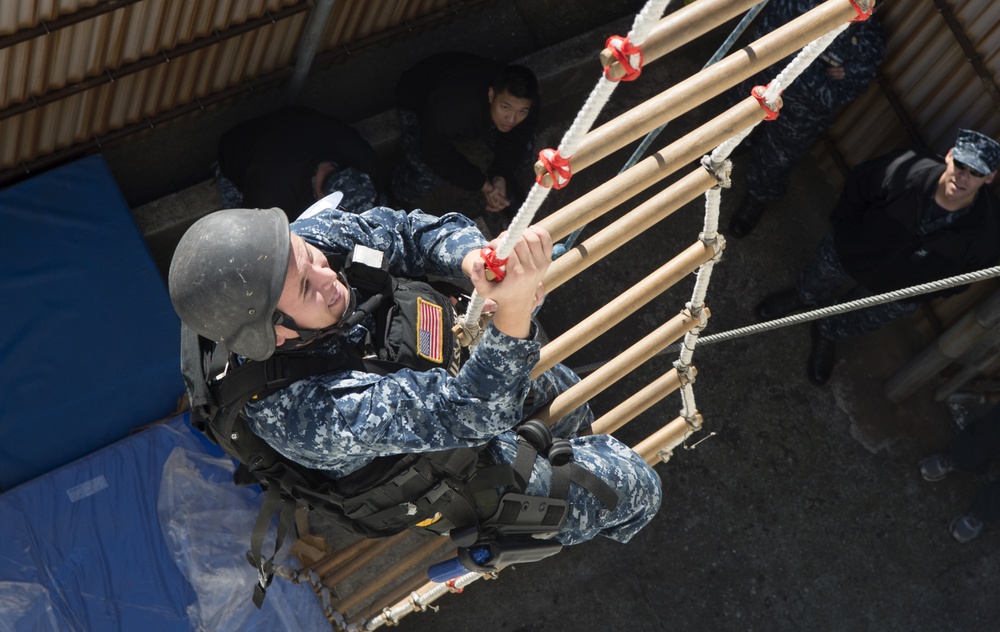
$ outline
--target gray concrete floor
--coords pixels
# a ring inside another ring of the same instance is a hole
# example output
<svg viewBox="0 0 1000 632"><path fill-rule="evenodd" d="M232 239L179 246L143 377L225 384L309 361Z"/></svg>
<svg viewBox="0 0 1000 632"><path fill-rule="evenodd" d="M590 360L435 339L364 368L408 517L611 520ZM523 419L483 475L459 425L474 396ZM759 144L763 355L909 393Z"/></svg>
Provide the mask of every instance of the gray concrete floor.
<svg viewBox="0 0 1000 632"><path fill-rule="evenodd" d="M909 320L869 336L840 344L835 375L827 388L815 388L804 378L810 335L805 325L701 348L694 354L699 373L695 393L706 424L696 439L717 433L693 450L678 449L671 461L657 466L666 494L655 521L627 545L600 540L569 549L546 561L504 570L496 581L475 583L462 594L443 597L440 612L412 614L402 622L409 630L735 630L947 630L1000 629L1000 604L988 596L1000 582L1000 528L961 546L947 534L950 520L965 509L979 481L961 475L933 485L920 479L916 465L922 457L947 445L951 435L948 410L924 391L897 405L882 396L883 381L927 342ZM715 273L707 302L713 314L706 334L752 323L752 307L765 294L791 283L828 227L826 217L837 192L808 160L795 172L787 198L770 208L758 229L744 240L732 239ZM703 203L694 202L552 294L539 318L550 337L556 336L694 241L701 228ZM694 279L688 279L566 361L571 367L606 360L677 313L688 299ZM725 33L715 33L648 67L638 83L619 87L603 121L700 69ZM594 72L565 76L562 99L548 108L541 146L555 145L598 76ZM617 173L632 147L577 175L568 189L550 194L543 215ZM670 368L673 357L655 358L591 402L598 415ZM674 394L615 434L631 446L678 414L681 402ZM655 147L660 147L713 116L722 106L710 102L670 124ZM146 164L124 167L117 157L109 162L127 191L139 191ZM734 189L724 193L722 227L739 201L743 157L735 160ZM517 26L530 21L523 9L507 26L516 38L527 32L537 41L540 27ZM637 204L634 199L590 227L589 235ZM158 257L169 253L170 238L150 246ZM236 113L218 112L215 125ZM204 148L195 153L203 163L210 155Z"/></svg>

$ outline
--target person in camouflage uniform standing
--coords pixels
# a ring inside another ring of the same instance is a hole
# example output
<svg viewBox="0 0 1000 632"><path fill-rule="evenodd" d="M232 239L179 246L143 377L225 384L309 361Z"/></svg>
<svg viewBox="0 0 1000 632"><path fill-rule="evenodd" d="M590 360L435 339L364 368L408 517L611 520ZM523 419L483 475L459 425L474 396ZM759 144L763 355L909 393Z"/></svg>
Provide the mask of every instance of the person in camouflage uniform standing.
<svg viewBox="0 0 1000 632"><path fill-rule="evenodd" d="M994 180L1000 160L1000 143L977 131L959 129L954 147L942 157L925 150L903 149L866 161L851 171L830 217L834 230L824 238L812 263L800 275L795 286L767 296L755 309L759 320L773 320L798 309L848 301L925 283L995 265L1000 258L1000 200L985 186ZM820 386L829 381L834 365L835 340L867 333L914 312L921 303L962 291L966 287L960 286L816 320L812 328L812 350L807 364L809 380Z"/></svg>
<svg viewBox="0 0 1000 632"><path fill-rule="evenodd" d="M804 71L781 95L783 104L777 119L762 122L745 142L750 143L751 156L746 167L745 194L729 225L729 232L735 237L743 237L750 233L760 220L767 204L777 201L785 195L790 174L798 162L805 156L820 134L833 124L836 111L865 92L875 77L884 55L884 33L875 15L864 21L853 23L832 42L821 56ZM771 0L759 16L754 37L759 38L817 6L821 0ZM755 85L767 85L787 64L790 58L770 67L737 87L731 96L733 100L746 98Z"/></svg>
<svg viewBox="0 0 1000 632"><path fill-rule="evenodd" d="M170 297L184 324L240 355L257 361L294 351L338 357L372 342L378 325L371 316L341 330L339 326L367 296L349 285L350 266L344 275L330 267L328 256L348 255L359 245L383 253L390 273L403 279L433 275L467 288L470 282L496 311L478 343L458 370L401 368L385 375L347 367L300 380L248 405L245 409L251 429L288 459L338 478L356 472L379 457L485 445L484 455L494 464L513 463L518 452L514 426L579 379L561 364L532 380L529 376L541 349L531 317L544 294L540 283L551 261L551 238L543 229L528 229L506 263L506 276L499 282L486 281L481 249L488 244L471 219L453 212L437 218L416 210L408 214L382 207L354 215L318 204L290 226L276 210L233 209L210 214L192 226L178 245L170 270ZM566 498L570 512L555 539L567 546L601 535L625 543L653 518L662 500L659 478L638 454L608 435L588 435L593 415L585 404L557 422L551 433L571 441L574 463L609 484L619 500L612 510L587 488L572 484ZM555 467L539 457L532 467L525 494L547 496ZM233 241L233 235L265 235L269 254ZM205 260L231 261L235 272L228 277ZM238 315L232 329L216 321L223 308ZM265 275L256 270L283 257L281 265ZM249 309L239 303L245 299L262 301ZM206 303L222 305L220 310L204 310ZM233 298L220 303L220 292Z"/></svg>

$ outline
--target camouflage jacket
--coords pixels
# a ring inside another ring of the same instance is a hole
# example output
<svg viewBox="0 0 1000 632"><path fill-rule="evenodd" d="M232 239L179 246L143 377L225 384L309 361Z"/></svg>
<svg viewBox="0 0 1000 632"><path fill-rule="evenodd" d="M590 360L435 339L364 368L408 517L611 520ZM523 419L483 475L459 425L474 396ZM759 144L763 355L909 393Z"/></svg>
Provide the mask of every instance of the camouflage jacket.
<svg viewBox="0 0 1000 632"><path fill-rule="evenodd" d="M379 456L481 445L520 422L521 408L529 386L529 374L538 359L540 345L536 340L510 338L491 326L455 377L440 369L421 371L403 369L386 376L354 370L348 370L306 378L246 407L252 429L286 457L309 467L328 471L335 476L347 475ZM436 218L418 211L408 214L377 207L358 216L329 209L293 222L291 230L327 254L347 254L357 243L385 252L392 274L405 277L435 275L465 284L460 265L465 254L486 242L471 220L455 213ZM336 335L319 344L314 353L339 354L345 344L355 344L366 336L365 322L340 337Z"/></svg>

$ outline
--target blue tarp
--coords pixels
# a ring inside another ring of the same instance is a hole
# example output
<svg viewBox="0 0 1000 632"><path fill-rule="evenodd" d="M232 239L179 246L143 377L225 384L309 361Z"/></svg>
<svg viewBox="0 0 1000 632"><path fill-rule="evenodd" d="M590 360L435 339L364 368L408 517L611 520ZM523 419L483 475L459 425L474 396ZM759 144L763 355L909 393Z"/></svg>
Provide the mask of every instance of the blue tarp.
<svg viewBox="0 0 1000 632"><path fill-rule="evenodd" d="M93 156L38 176L0 192L0 354L0 489L0 568L0 632L69 632L219 630L330 630L312 589L276 579L260 612L249 601L257 574L244 557L260 503L259 492L232 485L233 461L211 451L181 417L130 435L131 430L171 415L184 388L179 370L179 322L170 305L165 285L102 157Z"/></svg>
<svg viewBox="0 0 1000 632"><path fill-rule="evenodd" d="M179 370L179 322L170 305L166 288L127 206L102 157L93 156L39 175L0 192L0 328L0 488L7 489L124 437L131 429L170 415L184 389Z"/></svg>
<svg viewBox="0 0 1000 632"><path fill-rule="evenodd" d="M0 521L4 524L0 541L0 632L112 632L125 632L327 630L331 629L311 588L275 578L260 612L249 602L256 575L244 556L261 498L258 492L232 485L233 462L206 448L181 415L164 424L152 427L0 495Z"/></svg>

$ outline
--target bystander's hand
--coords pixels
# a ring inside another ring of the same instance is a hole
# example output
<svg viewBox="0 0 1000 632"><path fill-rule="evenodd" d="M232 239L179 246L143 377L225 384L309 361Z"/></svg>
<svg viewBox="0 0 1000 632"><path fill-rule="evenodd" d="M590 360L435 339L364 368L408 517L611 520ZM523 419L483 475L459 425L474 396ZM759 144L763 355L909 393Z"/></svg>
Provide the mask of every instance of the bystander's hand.
<svg viewBox="0 0 1000 632"><path fill-rule="evenodd" d="M486 203L486 211L495 213L501 211L511 205L506 190L506 182L504 178L500 176L495 176L491 182L485 183L482 189Z"/></svg>

